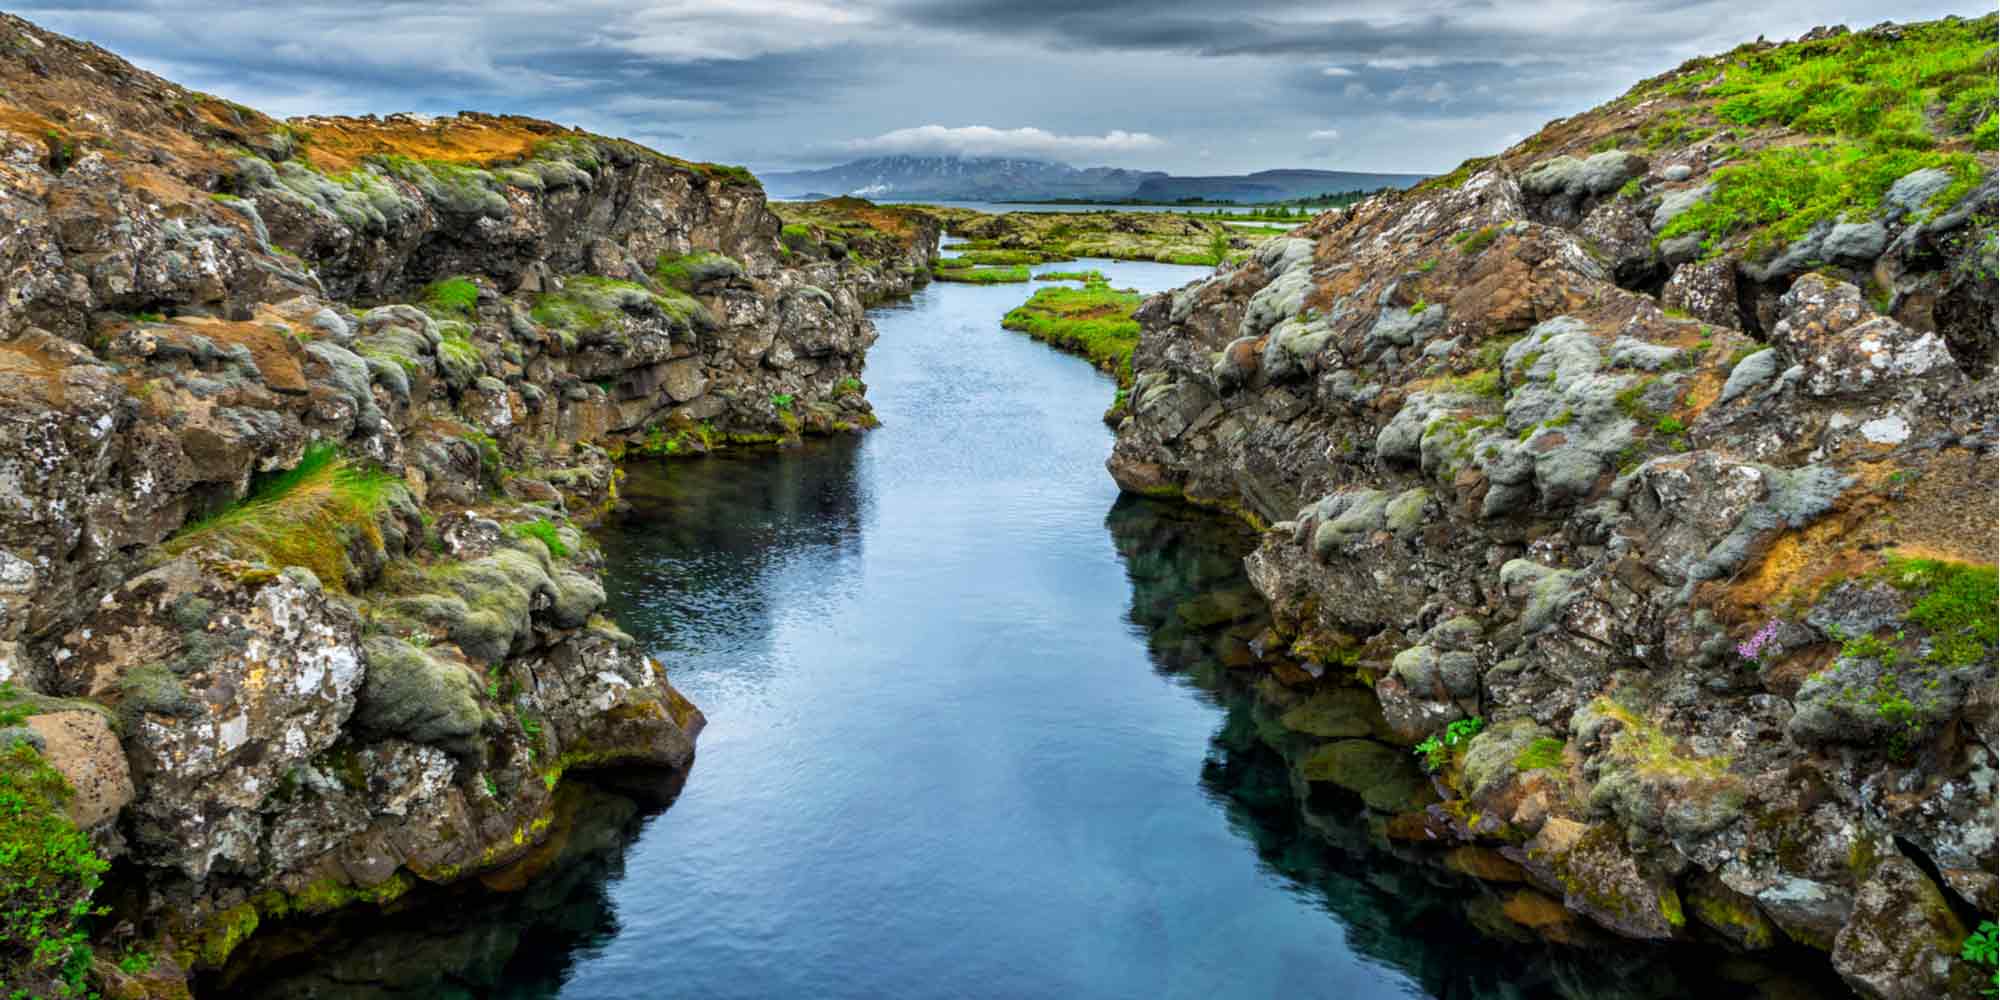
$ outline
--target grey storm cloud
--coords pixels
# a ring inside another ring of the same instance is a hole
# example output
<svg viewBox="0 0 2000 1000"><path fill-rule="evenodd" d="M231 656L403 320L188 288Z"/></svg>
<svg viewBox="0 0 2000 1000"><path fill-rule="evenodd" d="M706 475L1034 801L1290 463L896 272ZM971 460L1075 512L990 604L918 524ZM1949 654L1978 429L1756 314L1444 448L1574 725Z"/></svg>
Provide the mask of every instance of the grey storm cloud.
<svg viewBox="0 0 2000 1000"><path fill-rule="evenodd" d="M1433 170L1500 148L1551 118L1578 112L1690 57L1758 37L1791 37L1815 25L1983 13L1981 5L1927 0L1797 0L1782 7L1715 0L1465 0L1417 4L1370 0L1236 0L859 0L584 0L558 5L520 0L264 4L182 0L28 2L9 9L48 27L104 45L157 72L278 114L491 111L537 115L666 147L679 154L779 169L893 150L1046 156L1202 173L1290 166Z"/></svg>

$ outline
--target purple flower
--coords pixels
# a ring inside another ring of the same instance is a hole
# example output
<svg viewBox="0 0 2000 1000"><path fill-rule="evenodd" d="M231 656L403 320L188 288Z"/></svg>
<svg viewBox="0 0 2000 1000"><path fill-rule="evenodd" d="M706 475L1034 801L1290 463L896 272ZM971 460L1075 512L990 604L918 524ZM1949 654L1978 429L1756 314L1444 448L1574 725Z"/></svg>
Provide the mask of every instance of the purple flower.
<svg viewBox="0 0 2000 1000"><path fill-rule="evenodd" d="M1759 659L1765 649L1776 636L1779 626L1777 621L1773 620L1768 622L1749 638L1735 646L1738 653L1743 659L1755 661Z"/></svg>

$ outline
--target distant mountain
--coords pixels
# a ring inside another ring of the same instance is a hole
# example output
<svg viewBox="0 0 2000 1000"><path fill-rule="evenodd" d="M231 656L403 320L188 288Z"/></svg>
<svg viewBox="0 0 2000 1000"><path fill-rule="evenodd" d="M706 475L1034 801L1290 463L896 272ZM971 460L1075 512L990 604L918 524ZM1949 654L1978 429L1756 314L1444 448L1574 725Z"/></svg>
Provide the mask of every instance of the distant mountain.
<svg viewBox="0 0 2000 1000"><path fill-rule="evenodd" d="M1294 169L1262 171L1246 175L1153 178L1143 181L1132 196L1136 199L1171 203L1185 199L1200 199L1254 203L1309 198L1324 194L1371 191L1386 187L1407 188L1426 178L1423 174L1378 173Z"/></svg>
<svg viewBox="0 0 2000 1000"><path fill-rule="evenodd" d="M767 192L776 199L807 200L830 193L854 195L878 201L956 200L960 201L1129 200L1172 202L1188 199L1227 200L1252 203L1289 200L1327 194L1411 186L1427 175L1307 170L1269 170L1241 176L1176 177L1162 172L1099 167L1082 169L1056 162L1008 158L900 155L870 158L818 170L770 173L761 177Z"/></svg>
<svg viewBox="0 0 2000 1000"><path fill-rule="evenodd" d="M1168 177L1164 173L1105 168L1079 169L1065 164L1024 159L897 155L865 159L819 170L772 173L760 177L772 198L800 198L815 191L849 194L880 201L953 200L1029 200L1053 198L1116 199L1127 197L1144 182Z"/></svg>

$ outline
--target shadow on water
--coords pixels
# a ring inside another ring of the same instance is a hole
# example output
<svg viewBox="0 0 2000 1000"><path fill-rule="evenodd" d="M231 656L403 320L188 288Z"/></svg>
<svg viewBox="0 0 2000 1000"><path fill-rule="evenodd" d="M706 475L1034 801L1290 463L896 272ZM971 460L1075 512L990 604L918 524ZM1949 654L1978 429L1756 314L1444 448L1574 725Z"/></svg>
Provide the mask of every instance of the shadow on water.
<svg viewBox="0 0 2000 1000"><path fill-rule="evenodd" d="M313 998L320 1000L376 1000L380 998L504 998L510 1000L555 996L577 962L621 930L606 888L624 876L624 856L648 818L665 806L660 800L635 798L601 785L572 781L559 790L555 818L544 846L515 866L452 887L417 891L387 912L358 906L327 919L284 926L255 936L231 959L230 977L203 984L197 995L266 1000Z"/></svg>
<svg viewBox="0 0 2000 1000"><path fill-rule="evenodd" d="M1352 951L1403 973L1432 997L1507 1000L1663 1000L1693 996L1783 998L1790 1000L1845 995L1838 982L1803 955L1782 955L1780 967L1697 946L1658 947L1590 934L1577 946L1550 945L1503 914L1504 897L1522 888L1484 883L1444 868L1439 851L1400 847L1384 836L1383 820L1350 795L1318 786L1302 789L1292 766L1312 742L1283 730L1267 700L1260 698L1249 644L1268 624L1241 564L1257 540L1241 526L1185 505L1127 496L1105 518L1132 585L1131 620L1147 637L1154 668L1193 687L1226 713L1201 770L1200 785L1227 815L1231 829L1253 844L1262 865L1337 920Z"/></svg>

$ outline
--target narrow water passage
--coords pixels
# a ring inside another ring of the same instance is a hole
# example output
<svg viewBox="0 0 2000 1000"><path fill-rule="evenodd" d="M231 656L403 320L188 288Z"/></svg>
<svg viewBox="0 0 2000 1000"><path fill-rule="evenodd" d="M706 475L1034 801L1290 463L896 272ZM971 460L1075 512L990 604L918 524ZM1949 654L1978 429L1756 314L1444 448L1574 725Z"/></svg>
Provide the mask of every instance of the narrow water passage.
<svg viewBox="0 0 2000 1000"><path fill-rule="evenodd" d="M240 991L243 996L768 997L1656 997L1752 995L1755 987L1698 982L1654 949L1549 949L1500 917L1501 898L1454 874L1387 854L1357 802L1298 798L1271 720L1249 692L1255 674L1223 667L1255 625L1199 629L1191 599L1254 606L1239 562L1252 540L1235 527L1175 505L1119 498L1102 466L1111 438L1098 420L1114 385L1086 364L997 326L1026 288L933 285L907 303L881 309L866 380L885 426L862 439L632 469L624 491L634 512L603 531L614 612L710 718L690 780L665 812L580 784L566 792L558 855L527 889L493 896L465 891L414 914L321 936L292 971ZM1159 291L1197 276L1199 269L1094 261L1054 268L1099 267L1117 284Z"/></svg>

